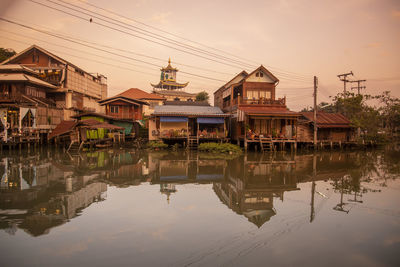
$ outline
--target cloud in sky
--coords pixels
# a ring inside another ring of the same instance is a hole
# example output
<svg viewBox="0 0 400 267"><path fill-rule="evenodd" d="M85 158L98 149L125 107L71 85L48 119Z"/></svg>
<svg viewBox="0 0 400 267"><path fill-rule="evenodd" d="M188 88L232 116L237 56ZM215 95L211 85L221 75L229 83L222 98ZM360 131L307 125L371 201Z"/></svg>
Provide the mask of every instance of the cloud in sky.
<svg viewBox="0 0 400 267"><path fill-rule="evenodd" d="M157 24L168 24L168 19L172 14L172 12L160 12L155 14L151 17L151 21L154 23L155 22Z"/></svg>
<svg viewBox="0 0 400 267"><path fill-rule="evenodd" d="M396 19L399 19L400 21L400 10L392 10L391 12L391 16Z"/></svg>
<svg viewBox="0 0 400 267"><path fill-rule="evenodd" d="M380 42L373 42L369 43L365 46L368 48L377 48L382 47L382 43Z"/></svg>

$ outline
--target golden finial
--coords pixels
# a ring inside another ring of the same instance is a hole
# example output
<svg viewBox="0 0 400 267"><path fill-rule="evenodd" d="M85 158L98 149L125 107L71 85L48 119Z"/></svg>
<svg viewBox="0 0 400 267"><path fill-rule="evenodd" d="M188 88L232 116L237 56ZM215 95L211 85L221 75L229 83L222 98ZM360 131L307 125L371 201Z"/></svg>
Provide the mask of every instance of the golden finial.
<svg viewBox="0 0 400 267"><path fill-rule="evenodd" d="M169 59L168 63L170 64L171 62L170 56Z"/></svg>

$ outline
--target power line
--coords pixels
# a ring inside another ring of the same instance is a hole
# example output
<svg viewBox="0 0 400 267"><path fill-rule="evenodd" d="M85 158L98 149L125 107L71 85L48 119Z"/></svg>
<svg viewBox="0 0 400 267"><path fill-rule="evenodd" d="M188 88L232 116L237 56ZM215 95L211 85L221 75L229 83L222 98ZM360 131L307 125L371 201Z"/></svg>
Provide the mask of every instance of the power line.
<svg viewBox="0 0 400 267"><path fill-rule="evenodd" d="M347 78L347 76L352 75L353 77L353 72L351 71L352 72L337 75L337 78L338 76L340 80L344 82L344 97L346 97L346 92L347 94L346 87L346 83L349 82L351 82L345 78Z"/></svg>
<svg viewBox="0 0 400 267"><path fill-rule="evenodd" d="M104 63L104 61L100 61L85 57L79 56L65 52L65 51L56 50L52 49L52 51L81 59L88 60L86 61L98 63L105 65L135 72L148 75L154 77L158 75L156 73L153 68L133 64L128 62L117 60L113 58L104 57L104 56L91 53L77 49L75 49L52 43L50 44L72 50L82 53L92 55L97 57L101 57L102 59L106 59L134 66L143 67L154 71L154 73L145 72L140 70L123 67L119 65L116 65L108 63ZM204 90L210 91L212 89L205 89L208 87L217 87L216 85L208 84L200 84L195 81L191 81L191 86L189 87L195 89L200 87L193 86L193 84L200 86ZM10 40L17 42L30 45L30 43L25 42L7 37L2 37ZM14 33L8 31L3 29L1 30L12 34L21 36L27 39L31 39L30 38ZM39 39L35 39L41 42L50 43ZM196 77L191 77L191 79L196 79ZM182 75L183 77L187 77L187 75Z"/></svg>
<svg viewBox="0 0 400 267"><path fill-rule="evenodd" d="M59 36L55 34L51 33L26 25L16 22L3 18L0 17L0 20L16 25L45 34L61 39L67 41L84 46L101 51L107 53L125 58L143 63L158 67L158 65L149 62L134 58L125 56L120 54L103 49L95 47L91 45L89 45L73 40ZM191 73L189 72L181 72L189 75L194 76L202 78L221 82L225 82L225 80L222 80L205 76Z"/></svg>
<svg viewBox="0 0 400 267"><path fill-rule="evenodd" d="M137 23L150 28L167 34L174 37L191 42L192 43L205 47L205 48L220 52L234 57L240 59L257 64L261 64L258 62L240 57L234 54L203 44L199 42L195 41L189 39L169 32L150 25L134 19L122 15L112 11L95 5L83 0L77 0L80 2L84 4L95 8L125 19L135 23ZM276 67L265 65L268 67L279 71L280 70L289 74L310 78L312 76L310 75L306 75L288 71Z"/></svg>
<svg viewBox="0 0 400 267"><path fill-rule="evenodd" d="M60 35L60 34L53 33L20 23L3 18L0 18L1 20L32 30L48 35L67 41L83 46L90 48L107 53L125 58L146 64L159 67L157 66L159 65L142 60L130 57L113 52L93 46L92 43L90 45L83 43L84 41L81 40L76 38L72 38ZM181 71L183 73L193 76L206 79L222 82L225 82L225 80L222 80L205 76L204 75L194 74L189 72ZM308 83L307 81L292 79L290 79L283 77L282 80L287 80L302 83ZM97 45L96 43L93 44Z"/></svg>
<svg viewBox="0 0 400 267"><path fill-rule="evenodd" d="M98 25L118 32L137 38L153 43L170 48L175 50L195 56L215 62L221 64L229 66L236 68L240 67L241 68L239 65L235 65L204 56L188 51L166 44L143 37L111 26L101 23L95 21L91 21L90 23ZM26 0L32 2L45 7L64 13L87 22L89 22L89 19L73 14L64 10L59 9L39 2L37 2L34 0Z"/></svg>
<svg viewBox="0 0 400 267"><path fill-rule="evenodd" d="M238 67L227 63L212 59L187 51L170 46L162 43L129 33L128 32L93 21L90 22L111 29L142 39L177 50L182 52L187 53L210 60L218 63L223 64L234 67ZM192 46L188 47L188 45L184 44L182 45L178 42L174 40L167 38L168 40L161 39L162 41L172 43L168 41L170 39L174 44L191 50L195 49L194 51L213 56L223 60L232 62L235 64L244 64L248 66L253 66L246 63L241 62L222 56L202 50L200 52L199 49ZM87 19L54 7L49 6L42 3L37 2L33 0L27 0L29 1L46 7L52 9L56 10L75 17L85 21L89 21ZM286 78L285 79L289 80L288 77L295 81L307 76L302 77L296 74L289 74L279 71L275 71ZM68 7L50 0L45 0L47 1L60 6L79 12L88 16L93 16L93 15ZM91 12L115 21L117 21L114 19L95 12L85 9L89 12ZM107 23L111 23L120 27L127 28L118 24L99 18L100 19L107 22ZM145 30L139 28L125 23L120 21L117 23L124 23L130 27L134 27L143 31ZM160 40L157 34L155 38L153 33L146 31L152 35L151 37ZM84 8L71 4L69 4L77 7L82 9ZM138 32L136 29L135 32ZM139 32L143 34L145 33ZM128 29L132 30L131 28ZM145 35L149 36L148 34Z"/></svg>
<svg viewBox="0 0 400 267"><path fill-rule="evenodd" d="M187 49L194 50L198 52L207 54L208 55L216 57L223 60L229 61L233 63L245 65L252 67L256 67L256 66L248 64L247 63L231 59L227 57L216 54L190 45L179 42L170 38L165 37L129 24L109 17L98 13L70 3L60 0L59 1L71 6L81 9L94 14L98 15L98 16L94 16L85 12L80 11L75 9L50 0L46 0L46 1L69 9L98 19L103 21L123 28L132 30L133 31L144 35L150 37L170 43L172 42L174 44ZM97 17L100 16L108 19L107 20ZM116 20L118 23L111 22Z"/></svg>

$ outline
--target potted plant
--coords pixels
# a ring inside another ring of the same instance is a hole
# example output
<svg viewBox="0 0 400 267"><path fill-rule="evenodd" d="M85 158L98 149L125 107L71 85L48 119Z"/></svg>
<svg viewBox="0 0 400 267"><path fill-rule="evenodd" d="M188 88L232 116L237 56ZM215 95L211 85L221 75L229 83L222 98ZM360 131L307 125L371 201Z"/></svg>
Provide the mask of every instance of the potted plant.
<svg viewBox="0 0 400 267"><path fill-rule="evenodd" d="M276 129L273 129L272 132L272 136L273 138L277 138L278 135Z"/></svg>

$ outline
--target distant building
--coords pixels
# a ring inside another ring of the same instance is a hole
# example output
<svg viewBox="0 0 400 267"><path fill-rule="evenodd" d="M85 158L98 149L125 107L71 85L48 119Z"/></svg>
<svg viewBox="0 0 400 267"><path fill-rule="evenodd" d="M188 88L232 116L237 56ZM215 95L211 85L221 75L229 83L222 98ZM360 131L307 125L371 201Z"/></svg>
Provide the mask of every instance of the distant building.
<svg viewBox="0 0 400 267"><path fill-rule="evenodd" d="M100 102L101 105L105 105L105 103L113 103L109 101L117 98L124 99L138 100L143 101L148 103L148 105L143 105L142 110L142 112L144 116L148 116L153 113L154 109L155 106L162 105L165 100L165 98L156 94L152 93L148 93L144 91L137 88L131 88L113 97L108 98L101 101ZM111 104L106 104L106 113L111 116L113 115L110 111Z"/></svg>
<svg viewBox="0 0 400 267"><path fill-rule="evenodd" d="M153 88L153 93L165 98L166 100L171 101L177 100L184 101L194 101L196 97L196 94L188 93L182 90L187 86L189 82L183 83L177 83L177 75L178 69L171 67L171 61L169 58L168 66L161 69L161 74L159 83L155 84L151 84Z"/></svg>
<svg viewBox="0 0 400 267"><path fill-rule="evenodd" d="M85 71L79 67L59 57L36 45L33 45L3 62L2 65L17 64L28 67L38 73L42 80L56 87L51 90L47 90L45 98L55 101L57 107L63 109L64 120L68 120L73 116L83 111L100 112L104 111L98 103L98 101L107 97L107 91L106 76L99 74L92 74Z"/></svg>
<svg viewBox="0 0 400 267"><path fill-rule="evenodd" d="M126 119L135 121L136 120L142 120L143 118L144 106L149 106L149 103L147 101L136 98L129 89L129 90L115 96L104 99L99 101L100 105L105 106L106 115L116 118L121 119ZM136 92L140 89L136 89L138 90L135 90ZM145 94L141 94L142 96Z"/></svg>

